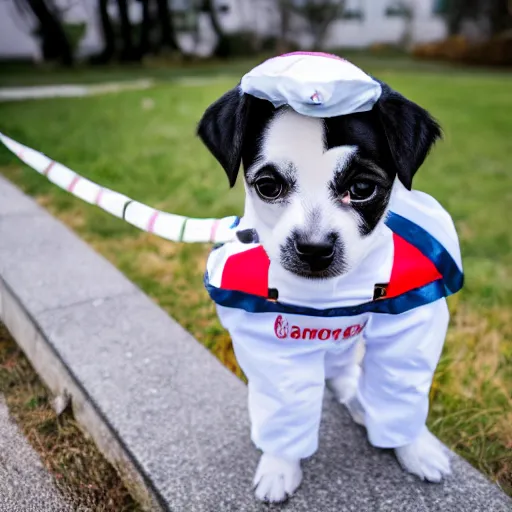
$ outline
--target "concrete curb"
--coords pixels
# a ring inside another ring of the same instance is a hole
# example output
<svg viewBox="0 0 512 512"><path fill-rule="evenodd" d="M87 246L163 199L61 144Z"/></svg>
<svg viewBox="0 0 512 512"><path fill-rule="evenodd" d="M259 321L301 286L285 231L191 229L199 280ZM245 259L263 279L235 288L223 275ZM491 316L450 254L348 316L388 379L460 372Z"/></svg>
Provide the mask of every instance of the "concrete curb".
<svg viewBox="0 0 512 512"><path fill-rule="evenodd" d="M0 179L0 316L54 395L70 394L75 417L119 472L133 494L147 509L200 512L248 511L267 510L252 497L251 481L258 455L250 443L245 386L163 311L113 267L66 228L5 180ZM392 455L369 446L361 429L354 425L343 410L327 396L322 421L320 450L305 466L305 480L298 493L283 509L294 511L464 511L511 511L512 501L478 472L454 455L454 475L442 485L427 485L402 472Z"/></svg>

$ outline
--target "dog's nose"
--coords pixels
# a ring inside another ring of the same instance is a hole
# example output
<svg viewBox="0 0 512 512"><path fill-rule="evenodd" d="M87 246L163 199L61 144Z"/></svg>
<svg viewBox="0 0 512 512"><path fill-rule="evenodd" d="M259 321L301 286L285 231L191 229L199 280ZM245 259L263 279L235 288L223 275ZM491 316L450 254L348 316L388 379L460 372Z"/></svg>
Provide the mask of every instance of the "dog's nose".
<svg viewBox="0 0 512 512"><path fill-rule="evenodd" d="M300 260L308 264L313 271L319 271L327 269L332 262L334 257L335 249L334 243L330 242L316 243L317 244L295 241L295 250Z"/></svg>

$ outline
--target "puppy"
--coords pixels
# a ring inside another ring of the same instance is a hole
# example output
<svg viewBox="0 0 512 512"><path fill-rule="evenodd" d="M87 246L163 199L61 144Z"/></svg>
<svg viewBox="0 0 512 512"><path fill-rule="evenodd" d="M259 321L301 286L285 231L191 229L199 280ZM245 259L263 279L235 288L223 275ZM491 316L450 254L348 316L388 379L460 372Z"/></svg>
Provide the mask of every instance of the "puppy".
<svg viewBox="0 0 512 512"><path fill-rule="evenodd" d="M254 478L255 494L262 501L281 502L294 493L302 479L300 460L310 456L317 450L322 401L325 385L346 405L355 421L366 427L370 444L382 448L393 448L402 467L425 481L438 482L451 471L448 452L426 427L429 389L444 341L449 318L445 297L461 289L463 277L457 238L451 218L431 196L411 190L413 178L440 134L440 128L428 112L370 76L362 89L351 90L353 83L337 82L338 92L329 86L340 77L357 71L343 68L331 55L298 53L272 59L257 68L258 86L251 89L244 81L209 107L198 125L198 135L226 171L230 186L234 185L242 163L246 198L244 214L235 230L239 238L214 250L209 257L205 282L224 327L230 331L237 360L247 377L252 440L263 453ZM357 345L364 336L366 352L360 365L357 360Z"/></svg>

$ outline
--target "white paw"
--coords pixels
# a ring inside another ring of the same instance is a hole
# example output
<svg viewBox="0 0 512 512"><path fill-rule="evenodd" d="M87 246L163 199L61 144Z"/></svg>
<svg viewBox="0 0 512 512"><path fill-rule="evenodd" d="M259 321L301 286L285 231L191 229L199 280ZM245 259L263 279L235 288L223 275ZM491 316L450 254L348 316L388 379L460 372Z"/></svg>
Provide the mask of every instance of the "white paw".
<svg viewBox="0 0 512 512"><path fill-rule="evenodd" d="M273 503L283 502L294 493L300 484L302 479L302 472L299 460L291 461L263 453L261 458L254 478L255 494L258 499L262 501Z"/></svg>
<svg viewBox="0 0 512 512"><path fill-rule="evenodd" d="M353 397L355 396L357 390L361 369L358 364L353 364L355 365L348 366L342 375L332 379L328 379L326 383L328 388L333 392L336 398L340 403L345 404Z"/></svg>
<svg viewBox="0 0 512 512"><path fill-rule="evenodd" d="M430 482L440 482L445 477L451 474L449 453L439 440L425 427L415 441L407 445L395 449L396 456L402 467L407 471L417 476L422 480L426 480Z"/></svg>

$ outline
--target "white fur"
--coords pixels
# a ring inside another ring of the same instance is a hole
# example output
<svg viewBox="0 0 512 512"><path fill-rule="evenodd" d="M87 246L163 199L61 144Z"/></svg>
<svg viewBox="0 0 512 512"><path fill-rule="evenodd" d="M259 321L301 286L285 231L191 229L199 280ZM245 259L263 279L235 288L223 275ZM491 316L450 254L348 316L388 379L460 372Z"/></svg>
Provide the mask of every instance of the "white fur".
<svg viewBox="0 0 512 512"><path fill-rule="evenodd" d="M262 201L246 182L246 203L244 215L244 221L258 233L260 240L271 260L279 261L281 247L292 231L297 230L310 233L309 243L323 242L327 233L336 232L343 242L346 267L353 269L368 251L377 235L378 230L366 237L361 236L358 229L361 219L350 209L343 210L330 198L329 185L336 171L343 168L357 150L355 146L341 146L324 151L324 120L303 116L291 110L285 110L270 121L264 133L260 158L248 169L246 175L249 180L267 163L281 166L285 169L291 162L297 170L293 177L296 181L297 191L287 198L285 203L269 204ZM312 217L311 212L319 214Z"/></svg>
<svg viewBox="0 0 512 512"><path fill-rule="evenodd" d="M275 503L284 501L295 492L302 480L302 472L299 460L291 461L268 454L263 454L260 459L258 467L254 478L255 494L258 499L266 502Z"/></svg>
<svg viewBox="0 0 512 512"><path fill-rule="evenodd" d="M451 474L449 452L435 436L425 427L415 441L407 445L395 449L396 456L403 469L417 476L422 480L438 483L445 477Z"/></svg>
<svg viewBox="0 0 512 512"><path fill-rule="evenodd" d="M350 365L347 365L344 372L335 378L326 381L327 386L334 394L337 400L342 404L346 405L355 395L357 390L359 378L361 372L361 368L359 364L354 364Z"/></svg>
<svg viewBox="0 0 512 512"><path fill-rule="evenodd" d="M451 474L449 451L425 426L417 438L413 442L401 447L395 448L395 453L398 460L403 469L417 476L422 480L437 483ZM334 394L338 401L346 406L355 422L360 425L364 426L364 410L356 396L357 386L357 378L360 372L359 365L347 367L347 373L327 382L327 386Z"/></svg>

